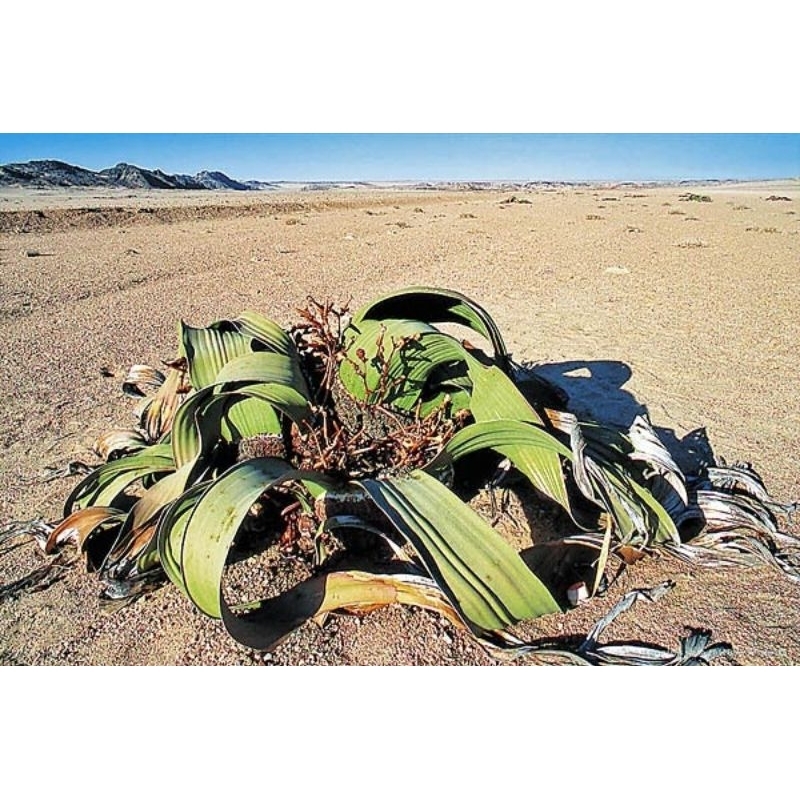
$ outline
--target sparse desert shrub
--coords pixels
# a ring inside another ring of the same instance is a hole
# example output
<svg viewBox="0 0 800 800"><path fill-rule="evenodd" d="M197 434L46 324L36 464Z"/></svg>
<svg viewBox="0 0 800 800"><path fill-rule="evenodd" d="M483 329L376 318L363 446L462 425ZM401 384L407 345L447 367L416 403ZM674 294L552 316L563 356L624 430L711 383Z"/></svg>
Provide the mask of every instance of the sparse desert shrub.
<svg viewBox="0 0 800 800"><path fill-rule="evenodd" d="M698 202L711 202L712 198L707 195L703 195L692 193L685 193L680 195L678 199L681 201Z"/></svg>
<svg viewBox="0 0 800 800"><path fill-rule="evenodd" d="M500 202L501 205L514 204L531 204L530 200L526 198L519 198L514 195L510 197L502 200Z"/></svg>
<svg viewBox="0 0 800 800"><path fill-rule="evenodd" d="M605 218L600 215L596 214L587 214L585 219L591 221L596 220L602 220Z"/></svg>

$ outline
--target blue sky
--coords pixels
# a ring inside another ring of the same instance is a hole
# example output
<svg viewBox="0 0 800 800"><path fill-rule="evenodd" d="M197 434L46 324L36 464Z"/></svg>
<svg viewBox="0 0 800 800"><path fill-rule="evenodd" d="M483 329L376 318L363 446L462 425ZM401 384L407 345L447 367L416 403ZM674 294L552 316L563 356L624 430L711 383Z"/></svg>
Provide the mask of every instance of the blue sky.
<svg viewBox="0 0 800 800"><path fill-rule="evenodd" d="M293 180L658 180L722 178L746 179L800 177L800 134L283 134L36 134L0 134L0 164L47 158L57 159L95 170L123 161L172 173L195 173L202 169L220 170L237 179Z"/></svg>

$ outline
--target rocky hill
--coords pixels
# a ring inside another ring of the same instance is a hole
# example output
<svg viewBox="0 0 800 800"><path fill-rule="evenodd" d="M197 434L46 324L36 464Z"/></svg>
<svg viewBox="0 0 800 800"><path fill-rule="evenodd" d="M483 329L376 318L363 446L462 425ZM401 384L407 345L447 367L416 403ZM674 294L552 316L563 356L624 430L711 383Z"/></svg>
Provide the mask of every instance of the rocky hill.
<svg viewBox="0 0 800 800"><path fill-rule="evenodd" d="M223 173L218 171L200 171L193 179L204 188L220 190L234 190L238 191L252 189L249 185L232 179Z"/></svg>
<svg viewBox="0 0 800 800"><path fill-rule="evenodd" d="M37 188L64 187L109 187L139 189L156 189L233 190L238 191L271 189L276 185L255 181L244 182L237 181L220 172L203 171L194 176L180 174L172 175L157 169L151 170L125 163L96 172L55 160L37 160L0 166L0 186L13 186Z"/></svg>
<svg viewBox="0 0 800 800"><path fill-rule="evenodd" d="M85 186L103 186L108 185L106 179L98 173L55 160L42 160L22 163L8 164L0 167L0 186L30 186L34 187Z"/></svg>

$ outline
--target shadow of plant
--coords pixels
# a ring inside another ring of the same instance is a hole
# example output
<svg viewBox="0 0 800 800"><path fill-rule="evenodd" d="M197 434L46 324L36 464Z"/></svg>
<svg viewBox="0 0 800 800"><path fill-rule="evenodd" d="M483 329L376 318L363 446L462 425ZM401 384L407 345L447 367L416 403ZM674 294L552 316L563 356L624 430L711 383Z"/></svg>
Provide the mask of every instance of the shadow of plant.
<svg viewBox="0 0 800 800"><path fill-rule="evenodd" d="M625 388L633 373L631 367L623 362L612 360L588 361L575 360L565 362L542 364L522 364L525 369L551 382L564 391L568 397L567 409L583 419L592 419L600 423L627 430L638 416L649 416L648 408ZM681 437L671 428L654 425L654 430L683 471L693 473L717 462L705 428L695 429Z"/></svg>

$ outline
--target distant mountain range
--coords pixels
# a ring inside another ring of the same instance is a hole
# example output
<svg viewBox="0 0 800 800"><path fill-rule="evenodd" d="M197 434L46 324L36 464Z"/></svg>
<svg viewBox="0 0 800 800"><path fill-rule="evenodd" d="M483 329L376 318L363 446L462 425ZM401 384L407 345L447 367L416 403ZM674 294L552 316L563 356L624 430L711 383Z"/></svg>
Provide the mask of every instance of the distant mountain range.
<svg viewBox="0 0 800 800"><path fill-rule="evenodd" d="M257 181L239 182L218 171L202 171L193 176L181 174L171 175L157 169L151 170L130 164L122 163L108 169L93 171L55 160L37 160L21 163L14 163L0 166L0 186L14 186L40 188L61 187L108 187L138 189L231 190L244 191L279 189L279 184Z"/></svg>
<svg viewBox="0 0 800 800"><path fill-rule="evenodd" d="M0 187L46 188L71 187L123 188L132 189L266 191L285 190L311 191L333 189L357 189L470 190L557 189L561 187L595 187L616 188L697 185L722 185L741 181L711 179L702 181L490 181L358 181L348 182L326 181L279 181L267 182L254 180L238 181L218 171L202 171L193 176L182 174L168 174L158 169L152 170L125 163L99 171L93 171L56 160L33 160L29 162L0 165Z"/></svg>

